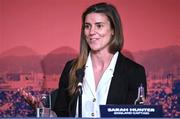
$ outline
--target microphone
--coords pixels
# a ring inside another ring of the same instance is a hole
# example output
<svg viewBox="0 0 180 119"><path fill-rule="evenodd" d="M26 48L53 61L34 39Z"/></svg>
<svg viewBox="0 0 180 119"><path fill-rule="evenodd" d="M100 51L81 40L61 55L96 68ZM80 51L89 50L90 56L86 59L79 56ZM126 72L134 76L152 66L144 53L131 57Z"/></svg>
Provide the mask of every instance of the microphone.
<svg viewBox="0 0 180 119"><path fill-rule="evenodd" d="M85 73L84 72L84 68L80 68L82 69L78 69L76 72L76 76L78 80L77 90L78 88L80 92L81 95L82 93L82 88L83 78Z"/></svg>
<svg viewBox="0 0 180 119"><path fill-rule="evenodd" d="M81 118L82 116L82 86L84 74L84 68L80 68L82 69L77 69L76 74L76 76L79 82L76 89L77 92L76 96L78 94L79 99L78 100L79 104L78 102L78 117Z"/></svg>

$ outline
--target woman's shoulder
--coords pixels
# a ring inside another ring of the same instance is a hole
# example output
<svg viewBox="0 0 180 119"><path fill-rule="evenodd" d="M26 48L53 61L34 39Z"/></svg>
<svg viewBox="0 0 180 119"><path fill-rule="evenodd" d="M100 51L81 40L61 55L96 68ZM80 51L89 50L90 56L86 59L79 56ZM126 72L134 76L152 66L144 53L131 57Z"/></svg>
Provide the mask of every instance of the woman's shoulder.
<svg viewBox="0 0 180 119"><path fill-rule="evenodd" d="M76 59L70 59L72 60L68 60L65 65L65 68L69 68L67 69L71 68L74 63Z"/></svg>
<svg viewBox="0 0 180 119"><path fill-rule="evenodd" d="M121 53L120 54L120 59L119 57L120 60L118 61L122 62L122 64L130 68L139 68L144 69L144 66L141 64L135 61L134 59L130 58L129 58Z"/></svg>
<svg viewBox="0 0 180 119"><path fill-rule="evenodd" d="M76 59L70 59L72 60L68 60L66 63L66 65L72 65L75 60Z"/></svg>

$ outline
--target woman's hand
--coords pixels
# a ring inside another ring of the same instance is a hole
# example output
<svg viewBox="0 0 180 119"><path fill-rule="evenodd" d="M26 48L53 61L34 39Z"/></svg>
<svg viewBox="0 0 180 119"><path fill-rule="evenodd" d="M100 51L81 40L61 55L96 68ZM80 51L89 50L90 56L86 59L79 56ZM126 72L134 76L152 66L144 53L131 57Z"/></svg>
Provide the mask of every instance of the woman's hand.
<svg viewBox="0 0 180 119"><path fill-rule="evenodd" d="M25 90L21 88L22 89L18 89L19 94L24 98L27 103L35 109L35 108L40 107L40 102L38 98L32 95L30 95L32 94L25 91Z"/></svg>

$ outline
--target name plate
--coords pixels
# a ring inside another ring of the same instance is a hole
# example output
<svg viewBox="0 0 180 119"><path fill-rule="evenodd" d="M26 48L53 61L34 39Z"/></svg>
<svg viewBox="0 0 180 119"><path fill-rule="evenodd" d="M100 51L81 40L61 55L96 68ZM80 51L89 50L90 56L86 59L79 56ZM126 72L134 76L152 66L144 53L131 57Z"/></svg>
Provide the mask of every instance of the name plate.
<svg viewBox="0 0 180 119"><path fill-rule="evenodd" d="M137 117L163 117L163 115L162 106L160 105L100 105L100 111L101 117L134 117L132 118Z"/></svg>

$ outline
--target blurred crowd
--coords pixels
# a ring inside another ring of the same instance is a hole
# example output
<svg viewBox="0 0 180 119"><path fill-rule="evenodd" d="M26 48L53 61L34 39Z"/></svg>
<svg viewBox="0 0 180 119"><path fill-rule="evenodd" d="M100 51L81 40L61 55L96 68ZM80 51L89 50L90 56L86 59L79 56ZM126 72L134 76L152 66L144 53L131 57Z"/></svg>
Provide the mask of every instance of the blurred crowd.
<svg viewBox="0 0 180 119"><path fill-rule="evenodd" d="M154 105L162 105L164 116L165 117L180 117L180 94L168 94L163 90L160 92L157 91L155 92L150 95L148 95L148 100L149 104Z"/></svg>

